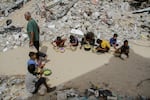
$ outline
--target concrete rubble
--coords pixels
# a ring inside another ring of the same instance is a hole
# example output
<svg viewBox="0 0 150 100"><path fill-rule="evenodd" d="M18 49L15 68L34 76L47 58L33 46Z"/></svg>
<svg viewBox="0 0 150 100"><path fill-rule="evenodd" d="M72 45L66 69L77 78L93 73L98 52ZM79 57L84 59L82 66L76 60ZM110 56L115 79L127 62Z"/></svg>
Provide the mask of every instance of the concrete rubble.
<svg viewBox="0 0 150 100"><path fill-rule="evenodd" d="M150 11L139 13L133 14L134 11L147 8L149 7L149 0L99 0L96 4L92 4L90 0L46 0L47 8L52 12L46 11L45 23L41 24L40 23L41 33L40 35L41 41L47 41L49 42L55 39L59 35L63 35L67 37L71 34L75 34L80 38L87 32L91 31L95 33L96 37L109 40L115 32L119 35L118 40L122 41L126 39L133 40L145 40L149 41L150 35ZM16 30L22 27L17 25L12 25L14 29L8 30L10 28L11 24L9 25L0 26L0 52L4 52L10 49L16 48L20 46L28 45L28 35L22 30ZM0 76L0 99L9 100L13 100L25 92L24 83L24 77L13 76L11 77L4 76ZM15 5L13 1L5 2L9 0L0 0L0 18L2 17L4 18L9 15L9 12L12 12L13 6L22 4L22 2L26 2L26 0L17 0ZM75 96L68 100L97 100L94 96L90 96L91 99L79 99L80 93L73 89L69 90L57 91L57 96L58 100L63 100L62 97L66 100L68 93ZM37 0L36 3L41 3L41 1ZM4 8L7 11L3 11ZM109 100L115 100L114 98Z"/></svg>
<svg viewBox="0 0 150 100"><path fill-rule="evenodd" d="M125 1L120 0L112 1L108 0L102 1L97 1L97 4L92 4L90 0L83 1L81 0L50 0L52 1L45 0L46 4L46 10L45 23L42 24L38 23L40 24L41 32L41 41L52 41L58 35L66 34L65 35L65 37L67 37L71 34L75 34L80 38L84 35L80 35L80 34L84 34L90 31L94 32L97 37L100 38L100 37L109 40L110 36L111 38L114 33L116 33L119 35L118 39L119 41L123 41L125 39L138 40L146 39L144 40L149 40L150 34L150 21L149 12L144 12L141 14L133 14L134 10L139 10L133 4L134 0L133 1L129 0L123 0ZM17 33L11 31L9 32L5 32L5 28L2 28L5 26L1 26L0 29L0 41L1 45L0 47L0 51L6 51L21 45L22 46L26 43L27 37L22 31ZM40 6L35 6L39 8L37 10L35 7L36 12L40 12L41 10ZM35 5L37 5L41 4L41 1L37 0ZM141 5L148 1L144 0L142 1L144 2L140 1ZM149 2L146 6L139 7L139 8L143 8L149 6ZM19 0L15 2L18 3L23 2L23 0ZM9 40L5 39L7 38L12 38ZM41 19L36 19L39 20Z"/></svg>
<svg viewBox="0 0 150 100"><path fill-rule="evenodd" d="M15 26L10 23L8 26L8 24L1 27L0 28L0 51L3 52L8 51L6 50L17 48L19 46L24 46L28 39L28 35L26 34L24 34L26 33L22 31L22 27L16 26Z"/></svg>
<svg viewBox="0 0 150 100"><path fill-rule="evenodd" d="M148 97L142 96L129 96L120 94L113 92L110 90L96 87L90 86L89 87L89 88L81 92L80 89L69 88L62 86L64 87L59 88L59 85L55 91L47 94L44 93L45 89L44 87L44 90L39 90L39 92L38 93L34 95L27 93L26 89L25 88L24 79L25 81L25 76L23 75L11 76L7 76L1 75L0 78L0 100L149 100ZM42 97L41 95L42 93Z"/></svg>
<svg viewBox="0 0 150 100"><path fill-rule="evenodd" d="M15 100L16 98L17 97L25 91L24 88L25 88L23 84L24 84L24 76L19 75L17 76L2 76L1 74L0 79L0 100Z"/></svg>
<svg viewBox="0 0 150 100"><path fill-rule="evenodd" d="M148 37L150 33L149 28L150 24L149 19L150 21L149 13L147 12L141 14L135 15L137 14L132 14L132 10L133 6L129 6L131 5L131 1L129 2L130 1L123 2L122 0L118 0L113 2L106 1L108 0L103 1L99 1L97 5L93 5L89 0L85 1L75 0L71 1L67 0L62 0L62 2L58 4L51 8L50 9L52 13L53 14L47 14L46 18L45 18L47 23L52 25L50 26L44 26L45 28L48 27L49 29L48 35L49 34L56 34L54 35L66 33L69 34L75 29L81 32L78 33L84 33L84 34L90 31L94 32L98 38L101 33L102 38L108 39L115 33L119 34L119 40L121 41L125 39L130 39L134 40L143 39L148 39ZM63 15L63 17L62 17L62 12L67 12L67 13ZM48 29L46 31L46 29L42 31L46 32ZM76 34L76 31L75 33L72 34ZM49 5L46 6L49 7Z"/></svg>
<svg viewBox="0 0 150 100"><path fill-rule="evenodd" d="M25 0L1 0L0 3L0 17L5 16L6 17L7 16L12 12L17 9L20 9L23 5L25 2Z"/></svg>

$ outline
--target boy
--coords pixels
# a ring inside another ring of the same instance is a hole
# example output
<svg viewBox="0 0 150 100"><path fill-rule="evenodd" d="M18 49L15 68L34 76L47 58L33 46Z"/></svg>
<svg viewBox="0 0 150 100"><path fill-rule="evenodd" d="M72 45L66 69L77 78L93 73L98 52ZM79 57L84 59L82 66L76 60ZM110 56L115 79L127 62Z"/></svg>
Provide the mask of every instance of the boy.
<svg viewBox="0 0 150 100"><path fill-rule="evenodd" d="M29 52L29 56L30 58L27 63L28 66L32 64L33 64L37 67L42 68L46 65L45 64L41 64L41 62L37 63L36 59L37 61L37 53L33 52Z"/></svg>
<svg viewBox="0 0 150 100"><path fill-rule="evenodd" d="M64 46L66 39L62 39L59 35L56 39L56 40L53 41L52 44L54 47L64 47Z"/></svg>
<svg viewBox="0 0 150 100"><path fill-rule="evenodd" d="M89 32L82 38L81 45L80 49L81 49L83 45L87 44L91 44L89 45L94 47L95 43L95 37L93 32Z"/></svg>
<svg viewBox="0 0 150 100"><path fill-rule="evenodd" d="M117 45L118 47L117 40L118 35L116 34L114 34L112 38L110 40L110 45L116 49Z"/></svg>
<svg viewBox="0 0 150 100"><path fill-rule="evenodd" d="M38 90L43 83L44 85L47 89L47 92L50 92L56 89L56 87L50 88L49 87L46 82L46 78L42 77L38 77L38 73L35 72L36 68L37 67L33 64L30 64L28 67L28 73L26 74L25 83L27 91L33 94L37 93Z"/></svg>
<svg viewBox="0 0 150 100"><path fill-rule="evenodd" d="M118 49L114 52L119 54L119 57L121 57L121 54L125 54L127 57L128 59L129 55L129 51L128 40L125 40L123 45Z"/></svg>
<svg viewBox="0 0 150 100"><path fill-rule="evenodd" d="M110 46L109 42L105 40L97 39L96 43L97 41L97 44L99 44L99 46L97 46L96 51L97 49L97 53L98 52L104 53L109 51L110 47Z"/></svg>
<svg viewBox="0 0 150 100"><path fill-rule="evenodd" d="M74 47L78 46L78 38L72 35L70 35L70 46L74 46Z"/></svg>

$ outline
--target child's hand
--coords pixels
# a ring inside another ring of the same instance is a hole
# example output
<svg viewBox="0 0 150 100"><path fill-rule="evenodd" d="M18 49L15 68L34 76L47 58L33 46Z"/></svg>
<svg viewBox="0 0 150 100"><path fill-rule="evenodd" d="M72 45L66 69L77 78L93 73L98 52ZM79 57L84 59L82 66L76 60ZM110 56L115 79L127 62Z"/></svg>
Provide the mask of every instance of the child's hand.
<svg viewBox="0 0 150 100"><path fill-rule="evenodd" d="M43 68L45 65L46 64L43 64L39 67Z"/></svg>

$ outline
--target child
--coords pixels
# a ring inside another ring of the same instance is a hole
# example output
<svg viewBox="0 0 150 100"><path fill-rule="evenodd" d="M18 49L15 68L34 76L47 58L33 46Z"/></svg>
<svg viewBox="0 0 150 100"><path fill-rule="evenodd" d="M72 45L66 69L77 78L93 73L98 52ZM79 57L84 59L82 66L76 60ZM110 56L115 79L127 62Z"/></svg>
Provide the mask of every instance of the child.
<svg viewBox="0 0 150 100"><path fill-rule="evenodd" d="M128 59L129 55L129 51L128 40L125 40L123 45L118 49L114 52L119 54L119 57L121 57L121 54L125 54L127 57Z"/></svg>
<svg viewBox="0 0 150 100"><path fill-rule="evenodd" d="M97 41L97 44L99 44L99 46L97 46L96 51L97 49L97 53L98 52L104 53L109 51L110 47L110 46L109 42L105 40L97 39L96 43Z"/></svg>
<svg viewBox="0 0 150 100"><path fill-rule="evenodd" d="M32 64L33 64L37 67L42 68L46 65L45 64L41 64L41 62L37 63L36 59L37 61L37 53L33 52L29 52L29 56L30 58L27 63L28 66Z"/></svg>
<svg viewBox="0 0 150 100"><path fill-rule="evenodd" d="M42 84L47 88L47 92L50 92L56 89L56 87L50 88L48 86L46 82L46 78L42 77L38 77L38 74L34 71L36 70L36 66L34 64L30 64L28 67L28 73L26 74L25 83L27 91L33 94L37 93L37 92L39 88Z"/></svg>
<svg viewBox="0 0 150 100"><path fill-rule="evenodd" d="M110 40L110 45L116 49L117 45L118 47L117 40L118 35L116 34L114 34L112 38Z"/></svg>
<svg viewBox="0 0 150 100"><path fill-rule="evenodd" d="M70 46L74 46L74 47L78 46L78 38L72 35L70 35Z"/></svg>
<svg viewBox="0 0 150 100"><path fill-rule="evenodd" d="M53 41L52 44L54 47L64 47L64 46L66 39L62 39L59 35L56 39L56 40Z"/></svg>
<svg viewBox="0 0 150 100"><path fill-rule="evenodd" d="M89 32L82 38L81 45L80 49L81 49L83 45L88 44L91 46L94 46L95 44L95 40L94 33L93 32Z"/></svg>

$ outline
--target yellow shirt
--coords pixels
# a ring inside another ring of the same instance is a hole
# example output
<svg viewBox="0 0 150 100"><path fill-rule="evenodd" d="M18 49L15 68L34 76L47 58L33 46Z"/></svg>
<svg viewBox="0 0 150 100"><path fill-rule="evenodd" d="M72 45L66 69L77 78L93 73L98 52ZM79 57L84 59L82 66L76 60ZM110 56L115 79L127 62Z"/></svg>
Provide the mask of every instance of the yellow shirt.
<svg viewBox="0 0 150 100"><path fill-rule="evenodd" d="M102 40L101 47L103 48L107 48L105 47L110 48L110 43L106 40Z"/></svg>

